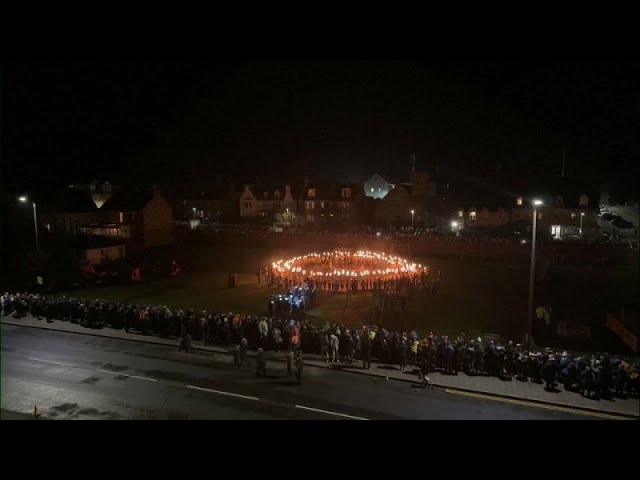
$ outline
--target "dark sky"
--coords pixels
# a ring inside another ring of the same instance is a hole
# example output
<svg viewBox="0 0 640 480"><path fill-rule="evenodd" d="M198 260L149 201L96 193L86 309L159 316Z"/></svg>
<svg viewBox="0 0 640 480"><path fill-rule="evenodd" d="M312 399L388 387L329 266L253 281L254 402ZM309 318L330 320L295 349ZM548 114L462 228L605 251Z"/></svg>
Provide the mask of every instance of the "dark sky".
<svg viewBox="0 0 640 480"><path fill-rule="evenodd" d="M529 169L542 175L560 173L564 143L569 173L590 180L608 177L627 188L635 186L623 169L631 167L638 153L638 62L432 62L175 62L47 62L11 62L3 64L3 174L8 184L39 188L102 178L119 183L210 183L218 172L246 177L325 175L340 178L364 176L376 171L398 176L407 173L410 153L416 152L419 165L457 165L472 174L501 170L516 173Z"/></svg>

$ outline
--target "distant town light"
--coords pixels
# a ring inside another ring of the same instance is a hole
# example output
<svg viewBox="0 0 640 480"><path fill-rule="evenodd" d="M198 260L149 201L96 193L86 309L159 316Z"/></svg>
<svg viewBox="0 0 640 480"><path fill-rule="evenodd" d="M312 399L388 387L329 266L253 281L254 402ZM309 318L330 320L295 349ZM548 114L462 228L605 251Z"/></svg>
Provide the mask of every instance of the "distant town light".
<svg viewBox="0 0 640 480"><path fill-rule="evenodd" d="M20 196L18 199L19 201L24 203L27 202L27 196Z"/></svg>
<svg viewBox="0 0 640 480"><path fill-rule="evenodd" d="M452 220L451 225L453 228L457 228L458 226L458 222L454 221L453 222Z"/></svg>
<svg viewBox="0 0 640 480"><path fill-rule="evenodd" d="M539 206L543 205L543 201L539 199L534 199L533 201L533 205L535 206Z"/></svg>

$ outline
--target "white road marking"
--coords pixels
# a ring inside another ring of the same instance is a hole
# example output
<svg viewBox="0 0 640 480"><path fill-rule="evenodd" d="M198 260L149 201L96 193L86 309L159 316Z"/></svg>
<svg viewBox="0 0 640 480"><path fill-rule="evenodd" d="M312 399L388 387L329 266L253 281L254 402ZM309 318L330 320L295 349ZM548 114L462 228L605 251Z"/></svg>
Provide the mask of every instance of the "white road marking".
<svg viewBox="0 0 640 480"><path fill-rule="evenodd" d="M295 405L295 408L323 413L330 415L338 416L343 417L349 418L357 420L369 420L369 419L361 417L353 416L345 414L335 412L307 407L299 405Z"/></svg>
<svg viewBox="0 0 640 480"><path fill-rule="evenodd" d="M38 362L56 365L61 366L74 368L74 365L67 364L59 362L52 361L40 359L32 357L26 357L30 360Z"/></svg>
<svg viewBox="0 0 640 480"><path fill-rule="evenodd" d="M120 375L132 378L149 381L157 382L157 380L155 379L140 376L132 375L127 374L119 372L115 372L101 369L97 369L95 370L102 373L106 373L114 375L121 376Z"/></svg>
<svg viewBox="0 0 640 480"><path fill-rule="evenodd" d="M235 397L252 400L257 401L259 401L259 398L255 397L242 395L233 393L215 390L190 385L186 385L185 387L191 389L209 392L212 393Z"/></svg>

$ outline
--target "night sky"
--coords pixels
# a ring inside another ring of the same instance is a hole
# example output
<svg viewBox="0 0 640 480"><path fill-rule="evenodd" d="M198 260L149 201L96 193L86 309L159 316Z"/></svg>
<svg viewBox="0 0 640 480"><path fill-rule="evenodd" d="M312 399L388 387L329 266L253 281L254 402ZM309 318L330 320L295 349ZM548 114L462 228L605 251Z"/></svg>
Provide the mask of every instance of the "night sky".
<svg viewBox="0 0 640 480"><path fill-rule="evenodd" d="M514 174L530 171L540 176L560 174L564 144L569 175L591 183L606 178L622 189L638 189L630 172L638 153L639 62L455 62L451 61L283 62L50 62L7 62L3 65L4 121L3 178L10 188L43 189L100 178L122 184L183 184L206 188L218 174L232 175L243 181L324 176L337 179L355 179L379 171L396 178L407 175L410 153L416 152L419 168L437 165L479 175L498 171Z"/></svg>

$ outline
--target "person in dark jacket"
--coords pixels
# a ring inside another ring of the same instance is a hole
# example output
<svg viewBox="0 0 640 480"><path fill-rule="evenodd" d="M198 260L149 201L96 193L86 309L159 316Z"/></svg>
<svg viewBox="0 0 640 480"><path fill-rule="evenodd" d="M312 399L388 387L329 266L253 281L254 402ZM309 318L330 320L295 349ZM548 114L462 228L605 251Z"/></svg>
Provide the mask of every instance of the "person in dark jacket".
<svg viewBox="0 0 640 480"><path fill-rule="evenodd" d="M372 342L370 338L369 339L369 334L368 330L364 330L361 340L362 346L362 352L361 352L363 364L363 368L370 369L371 363Z"/></svg>
<svg viewBox="0 0 640 480"><path fill-rule="evenodd" d="M406 367L408 354L408 347L407 343L406 338L403 338L400 342L399 348L400 358L400 372L404 372Z"/></svg>
<svg viewBox="0 0 640 480"><path fill-rule="evenodd" d="M265 353L263 349L259 348L257 353L256 362L256 377L266 377L266 373L267 361Z"/></svg>
<svg viewBox="0 0 640 480"><path fill-rule="evenodd" d="M555 386L556 374L557 367L556 366L555 357L552 355L547 358L547 359L543 367L543 372L544 378L546 385L545 389L549 391L554 390Z"/></svg>

